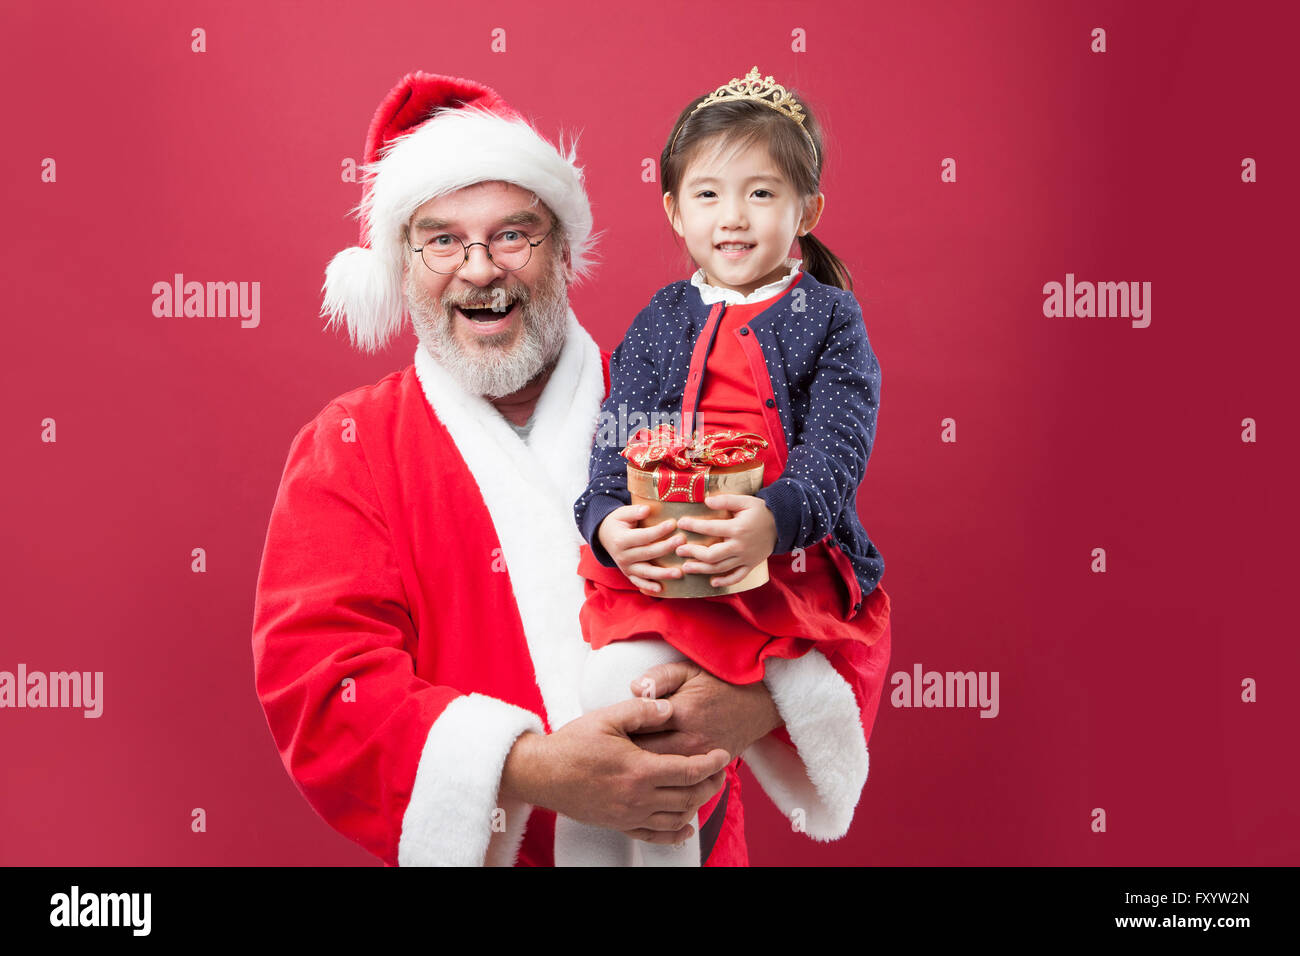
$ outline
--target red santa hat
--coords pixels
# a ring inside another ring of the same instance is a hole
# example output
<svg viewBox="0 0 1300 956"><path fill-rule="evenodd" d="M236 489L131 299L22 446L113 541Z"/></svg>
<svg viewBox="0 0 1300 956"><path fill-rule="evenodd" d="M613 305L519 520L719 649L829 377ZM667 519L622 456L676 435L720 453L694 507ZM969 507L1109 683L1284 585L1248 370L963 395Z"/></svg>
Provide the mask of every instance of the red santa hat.
<svg viewBox="0 0 1300 956"><path fill-rule="evenodd" d="M383 100L368 130L363 169L363 201L352 212L361 219L361 244L334 255L326 270L322 316L329 314L328 328L344 319L354 345L373 353L402 331L406 312L402 285L406 226L415 209L429 200L479 182L506 181L532 191L553 211L567 240L575 278L586 276L591 266L592 216L584 185L583 170L576 165L576 142L557 150L491 88L467 79L417 72L406 75Z"/></svg>

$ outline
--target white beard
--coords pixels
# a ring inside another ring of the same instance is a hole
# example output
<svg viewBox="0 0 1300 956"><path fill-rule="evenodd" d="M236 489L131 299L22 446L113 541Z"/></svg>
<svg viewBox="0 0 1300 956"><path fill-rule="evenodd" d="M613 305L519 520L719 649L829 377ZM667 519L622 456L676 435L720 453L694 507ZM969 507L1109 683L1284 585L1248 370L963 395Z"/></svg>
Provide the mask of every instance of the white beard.
<svg viewBox="0 0 1300 956"><path fill-rule="evenodd" d="M564 344L567 330L568 303L563 258L554 256L549 273L543 274L532 291L520 282L510 286L491 286L464 293L446 293L437 302L407 278L405 284L406 300L417 336L423 347L471 393L491 399L511 394L527 385L556 360ZM506 303L516 302L522 329L512 347L496 343L487 335L478 347L468 348L454 335L455 306L487 305L498 287L504 291ZM414 262L411 267L425 268L420 262Z"/></svg>

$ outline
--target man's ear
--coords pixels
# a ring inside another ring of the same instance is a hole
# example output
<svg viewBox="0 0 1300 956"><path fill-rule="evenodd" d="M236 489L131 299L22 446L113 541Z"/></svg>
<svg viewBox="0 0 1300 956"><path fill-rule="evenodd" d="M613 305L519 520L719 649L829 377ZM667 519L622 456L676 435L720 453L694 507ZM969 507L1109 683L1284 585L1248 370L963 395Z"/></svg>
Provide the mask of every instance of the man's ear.
<svg viewBox="0 0 1300 956"><path fill-rule="evenodd" d="M680 218L673 197L671 193L665 192L663 195L663 203L665 212L669 222L672 227L678 235L684 237L684 232L680 224Z"/></svg>
<svg viewBox="0 0 1300 956"><path fill-rule="evenodd" d="M564 264L566 278L568 282L573 282L576 277L573 270L571 251L567 242L563 244L562 255L562 260Z"/></svg>
<svg viewBox="0 0 1300 956"><path fill-rule="evenodd" d="M805 204L804 213L800 226L799 235L804 235L814 230L821 217L825 203L825 195L819 192L816 196L810 196Z"/></svg>

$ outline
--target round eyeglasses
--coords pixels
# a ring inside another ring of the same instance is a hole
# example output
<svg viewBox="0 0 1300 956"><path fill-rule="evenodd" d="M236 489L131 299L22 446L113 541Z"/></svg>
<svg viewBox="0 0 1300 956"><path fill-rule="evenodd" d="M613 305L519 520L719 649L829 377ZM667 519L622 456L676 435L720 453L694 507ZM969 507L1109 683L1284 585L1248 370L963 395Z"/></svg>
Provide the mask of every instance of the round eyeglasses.
<svg viewBox="0 0 1300 956"><path fill-rule="evenodd" d="M529 235L518 230L508 229L498 233L487 243L482 242L464 243L459 237L449 234L438 234L431 237L419 249L407 243L412 252L419 253L426 267L438 274L454 274L469 260L469 250L475 246L483 246L490 261L505 271L516 271L525 267L530 260L533 248L541 244L554 230L549 231L535 242Z"/></svg>

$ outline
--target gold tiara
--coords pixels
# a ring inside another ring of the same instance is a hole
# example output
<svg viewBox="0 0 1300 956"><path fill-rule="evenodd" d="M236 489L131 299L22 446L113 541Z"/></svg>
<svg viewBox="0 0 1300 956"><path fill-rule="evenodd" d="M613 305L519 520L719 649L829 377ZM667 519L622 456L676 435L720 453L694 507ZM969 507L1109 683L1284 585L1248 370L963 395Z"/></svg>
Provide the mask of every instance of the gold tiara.
<svg viewBox="0 0 1300 956"><path fill-rule="evenodd" d="M733 78L726 84L719 87L692 110L675 133L669 152L673 151L681 131L694 113L706 107L717 103L741 100L749 100L761 103L774 109L796 122L812 146L815 162L817 158L817 149L810 133L804 124L806 115L801 104L770 76L761 77L756 64L744 78Z"/></svg>

